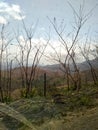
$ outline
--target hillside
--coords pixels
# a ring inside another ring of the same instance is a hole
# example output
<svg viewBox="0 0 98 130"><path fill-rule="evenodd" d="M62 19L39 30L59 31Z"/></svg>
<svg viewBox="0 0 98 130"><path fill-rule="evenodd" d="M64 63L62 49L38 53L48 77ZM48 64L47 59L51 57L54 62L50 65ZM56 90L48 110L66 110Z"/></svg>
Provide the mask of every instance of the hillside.
<svg viewBox="0 0 98 130"><path fill-rule="evenodd" d="M29 124L34 127L35 130L49 130L47 129L54 130L97 130L98 128L98 122L97 124L98 118L98 84L94 85L92 81L92 78L89 69L85 70L82 70L81 75L82 78L84 78L82 82L82 86L79 91L79 92L74 90L72 86L71 86L69 92L68 90L65 83L65 79L63 78L62 80L62 73L56 68L56 65L51 65L53 66L40 67L36 69L36 73L38 74L38 78L36 74L36 78L37 80L36 82L36 86L32 91L32 96L28 98L22 97L22 95L18 95L19 89L21 85L21 81L20 68L14 68L12 71L12 78L13 78L12 82L14 83L12 87L17 90L11 93L13 94L15 98L14 99L12 95L13 100L11 102L7 102L7 107L4 103L5 108L2 108L2 106L0 103L0 130L31 130L28 125ZM46 99L43 95L43 82L44 84L43 76L45 72L47 75L47 96ZM85 78L85 73L89 82L89 83L84 84ZM94 59L93 64L97 64ZM29 74L31 70L31 67L29 67ZM98 69L96 69L97 75L98 73ZM80 65L84 65L85 62ZM58 69L60 65L57 65ZM25 90L24 93L22 94L25 94Z"/></svg>
<svg viewBox="0 0 98 130"><path fill-rule="evenodd" d="M1 110L0 119L0 130L31 130L31 128L27 125L32 123L32 124L35 129L33 130L49 130L47 129L54 130L97 130L98 128L98 90L97 86L95 87L90 86L88 87L84 88L78 93L74 91L72 92L68 92L65 90L61 91L62 93L66 92L63 99L63 103L54 102L56 101L53 98L35 97L29 99L25 99L23 98L19 100L13 102L6 106L7 105L1 105L0 103L0 112Z"/></svg>
<svg viewBox="0 0 98 130"><path fill-rule="evenodd" d="M51 65L47 65L41 68L44 68L45 70L58 71L59 71L59 70L61 66L60 64L55 64ZM82 71L89 70L90 68L87 62L85 61L81 63L79 63L77 64L78 68ZM97 69L98 67L98 58L92 60L90 60L90 64L91 63L93 67ZM73 70L73 65L70 65L71 70Z"/></svg>
<svg viewBox="0 0 98 130"><path fill-rule="evenodd" d="M60 110L56 108L53 108L56 106L53 106L49 105L49 103L45 105L45 107L44 109L40 103L39 105L34 103L32 105L32 102L27 100L24 101L22 100L19 101L12 104L14 108L21 112L29 121L32 120L32 123L35 128L35 130L44 130L48 129L55 130L97 130L98 128L98 107L88 108L90 109L85 109L81 111L77 112L79 111L68 112L62 116L60 116ZM5 116L3 120L0 121L0 130L30 130L32 129L25 126L25 127L18 121L11 118L7 116ZM20 106L21 102L24 105ZM31 103L31 107L29 106ZM62 113L64 113L63 110ZM61 106L62 108L62 105Z"/></svg>

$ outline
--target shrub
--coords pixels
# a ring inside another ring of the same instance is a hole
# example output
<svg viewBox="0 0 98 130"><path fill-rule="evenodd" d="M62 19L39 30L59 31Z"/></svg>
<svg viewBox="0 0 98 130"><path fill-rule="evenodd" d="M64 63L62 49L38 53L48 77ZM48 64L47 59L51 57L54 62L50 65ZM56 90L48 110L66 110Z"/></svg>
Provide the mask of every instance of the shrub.
<svg viewBox="0 0 98 130"><path fill-rule="evenodd" d="M92 101L90 97L85 95L81 97L80 100L80 105L89 106L93 105L92 104Z"/></svg>
<svg viewBox="0 0 98 130"><path fill-rule="evenodd" d="M38 95L38 90L36 88L32 88L31 92L29 93L27 98L28 98L33 97ZM22 97L26 98L26 89L22 89L21 92L21 97Z"/></svg>
<svg viewBox="0 0 98 130"><path fill-rule="evenodd" d="M5 96L3 100L4 100L5 103L10 103L12 100L12 98L8 96Z"/></svg>

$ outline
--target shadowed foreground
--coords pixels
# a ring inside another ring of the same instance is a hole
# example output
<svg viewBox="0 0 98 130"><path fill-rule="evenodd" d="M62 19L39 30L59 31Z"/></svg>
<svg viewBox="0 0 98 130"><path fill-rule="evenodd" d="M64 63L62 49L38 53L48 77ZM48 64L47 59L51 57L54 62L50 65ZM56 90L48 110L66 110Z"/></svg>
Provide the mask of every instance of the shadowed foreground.
<svg viewBox="0 0 98 130"><path fill-rule="evenodd" d="M57 104L57 105L52 102L45 102L45 100L40 102L35 102L31 100L22 100L15 102L10 105L11 107L15 108L15 110L22 114L27 120L31 122L36 130L97 130L98 128L98 107L93 107L89 109L85 109L81 111L65 111L66 109L66 104ZM31 128L27 127L28 126L21 124L23 123L7 115L6 115L1 119L0 126L0 130L31 130Z"/></svg>

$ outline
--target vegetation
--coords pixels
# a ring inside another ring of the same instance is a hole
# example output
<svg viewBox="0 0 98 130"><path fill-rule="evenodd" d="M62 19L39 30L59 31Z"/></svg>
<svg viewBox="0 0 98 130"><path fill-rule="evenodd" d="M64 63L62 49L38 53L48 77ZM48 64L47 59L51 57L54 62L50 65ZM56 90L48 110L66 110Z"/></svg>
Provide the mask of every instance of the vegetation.
<svg viewBox="0 0 98 130"><path fill-rule="evenodd" d="M39 40L37 44L32 41L36 28L37 24L33 30L31 26L28 30L24 21L22 21L23 29L23 39L19 39L19 33L14 33L16 39L9 38L6 29L4 25L1 26L0 41L0 102L0 129L2 130L6 129L11 130L46 130L50 129L55 130L59 129L66 130L70 130L74 128L76 130L86 129L92 130L92 127L90 128L85 124L87 120L89 121L88 114L90 114L90 119L94 118L96 121L98 118L98 68L94 67L90 59L91 54L94 58L94 60L98 60L98 46L94 46L95 51L93 53L91 48L84 45L84 48L80 47L78 42L80 33L83 26L89 18L90 12L88 12L85 16L82 12L84 8L80 6L79 13L77 13L71 4L70 5L73 11L75 19L75 24L73 30L74 33L71 34L72 38L71 42L69 47L68 45L68 41L66 41L66 37L63 37L64 29L65 29L63 24L59 30L56 24L56 19L52 20L48 18L59 38L59 40L64 51L64 59L62 59L62 53L57 51L50 43L50 35L46 43L47 44L39 45L40 41ZM54 51L55 55L55 58L52 56L52 60L58 62L59 66L59 71L54 71L42 68L39 65L41 58L44 56L51 58L45 55L45 50L48 44L49 44ZM82 71L80 69L77 62L76 50L74 49L79 46L80 51L85 60L89 67L88 70ZM15 39L17 43L17 49L19 49L18 54L16 52L15 56L9 56L8 52L9 48L13 43ZM94 110L95 113L93 117L89 110ZM13 64L17 62L17 67L13 68ZM96 124L93 129L98 128ZM28 62L32 61L31 66ZM6 63L6 67L4 69L3 67ZM85 43L87 45L87 38ZM80 123L77 120L79 119ZM83 124L84 128L81 125Z"/></svg>

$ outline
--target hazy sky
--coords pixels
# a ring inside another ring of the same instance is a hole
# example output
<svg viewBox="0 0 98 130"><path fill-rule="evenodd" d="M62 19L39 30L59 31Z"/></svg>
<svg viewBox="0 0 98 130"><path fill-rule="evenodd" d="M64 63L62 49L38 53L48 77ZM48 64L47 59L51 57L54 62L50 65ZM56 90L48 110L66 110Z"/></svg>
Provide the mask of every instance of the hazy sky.
<svg viewBox="0 0 98 130"><path fill-rule="evenodd" d="M71 32L73 31L74 20L73 13L72 9L68 3L69 2L78 13L79 9L79 5L84 3L84 14L86 14L91 10L93 9L93 13L92 11L91 16L86 23L82 30L79 36L84 38L87 34L89 29L89 36L94 39L98 37L98 0L84 0L84 2L81 0L0 0L0 24L7 24L9 21L9 31L10 29L12 34L13 30L13 29L17 31L19 28L20 30L23 28L21 19L22 20L23 18L25 22L27 27L28 27L32 24L33 24L33 28L38 21L36 32L32 40L35 42L39 43L38 40L40 39L42 43L46 42L46 35L49 31L50 28L50 35L52 40L51 44L52 43L56 49L60 50L60 45L57 40L57 35L47 17L47 16L53 21L55 16L57 24L58 27L61 23L65 23L63 24L66 25L64 34L66 35ZM16 55L16 54L15 50L16 50L18 54L17 48L15 49L15 46L11 46L10 48L11 50L10 51L11 53ZM48 53L52 53L53 51L49 45L46 50L46 54ZM23 40L22 34L19 34L20 41L21 40ZM78 48L77 48L76 47L77 55L79 50ZM21 16L21 18L19 14L23 15ZM62 50L62 53L63 53L64 50ZM68 40L70 41L70 37ZM45 60L41 61L44 62ZM62 54L64 57L65 53L64 55Z"/></svg>
<svg viewBox="0 0 98 130"><path fill-rule="evenodd" d="M3 22L6 24L8 20L12 25L14 27L19 26L20 28L21 19L18 13L20 13L23 15L22 17L26 23L27 26L31 24L31 23L35 23L34 24L38 21L37 29L38 33L38 36L41 37L43 36L45 31L48 32L49 28L51 25L48 19L47 20L47 15L52 21L55 16L56 20L57 18L58 26L62 20L63 18L63 20L66 25L66 32L70 31L70 30L72 26L74 21L73 17L73 13L71 8L68 3L69 2L70 2L76 11L79 9L79 5L83 3L83 1L81 0L0 0L0 23L4 23ZM91 18L88 20L86 25L85 26L84 33L86 33L86 29L90 28L90 31L94 33L96 36L96 32L98 32L98 6L94 6L98 4L98 0L84 0L85 5L84 10L85 15L88 12L93 8L95 8L93 11ZM52 29L51 33L54 34Z"/></svg>

